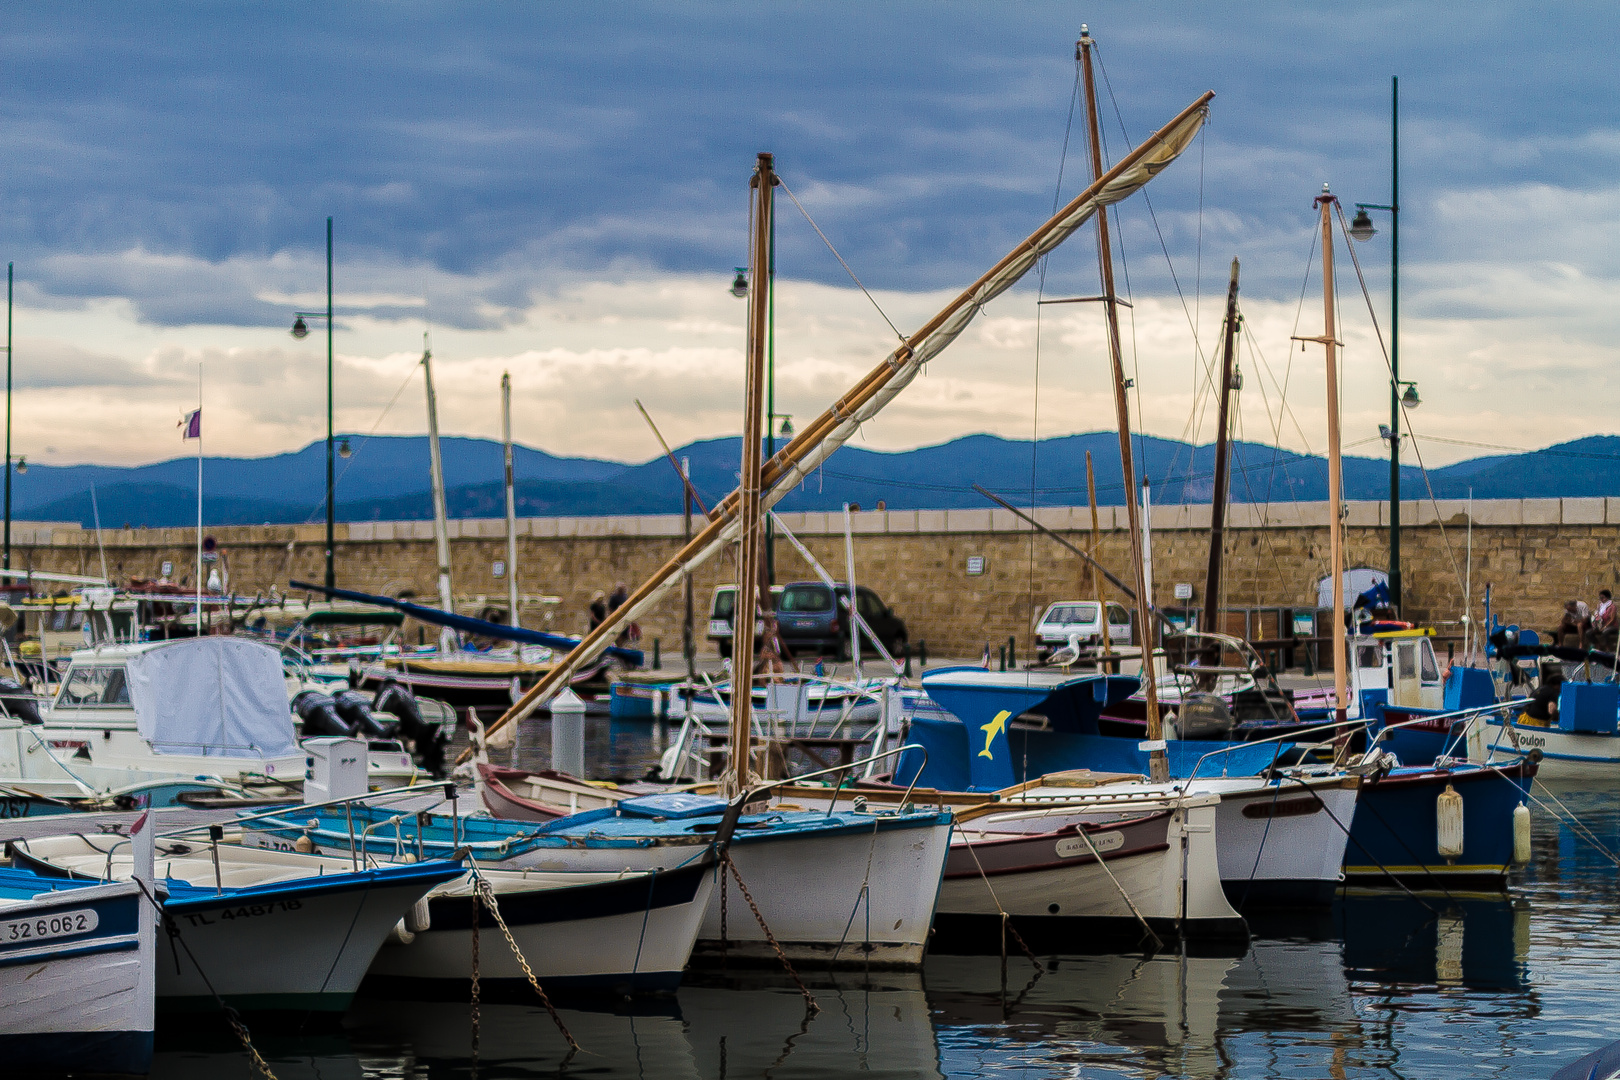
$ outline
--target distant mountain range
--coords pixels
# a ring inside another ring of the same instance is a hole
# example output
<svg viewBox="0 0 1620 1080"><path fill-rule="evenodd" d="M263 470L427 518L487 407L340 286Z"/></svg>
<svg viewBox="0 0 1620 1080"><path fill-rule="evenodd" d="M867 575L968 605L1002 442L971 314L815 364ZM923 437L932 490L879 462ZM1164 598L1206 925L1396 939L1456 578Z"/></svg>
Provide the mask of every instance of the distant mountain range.
<svg viewBox="0 0 1620 1080"><path fill-rule="evenodd" d="M949 509L988 506L971 487L978 483L1022 505L1085 505L1085 457L1093 455L1099 503L1116 506L1124 500L1116 435L1098 432L1029 442L979 434L899 453L845 446L780 505L790 511L838 509L845 501L868 507ZM13 479L13 515L16 519L94 522L97 510L103 527L182 526L196 522L196 460L180 458L136 467L35 465ZM640 464L558 456L520 446L514 452L518 514L524 517L675 513L681 509L681 487L675 472L662 456ZM1497 498L1620 495L1620 436L1594 436L1535 451L1478 458L1430 471L1429 483L1439 498ZM323 440L295 452L260 458L204 458L204 520L209 525L314 522L324 520L325 452ZM427 519L431 516L426 437L348 437L355 456L338 460L337 513L342 521ZM1232 500L1253 503L1326 499L1325 459L1241 441L1233 446ZM495 441L455 437L442 439L449 513L456 518L504 515L502 447ZM1137 467L1151 482L1156 503L1203 502L1212 493L1213 447L1143 436L1137 442ZM674 453L690 459L694 486L710 506L734 488L741 440L727 438L690 443ZM1345 457L1345 495L1352 500L1388 498L1388 459ZM1414 465L1402 470L1403 497L1428 497L1423 475Z"/></svg>

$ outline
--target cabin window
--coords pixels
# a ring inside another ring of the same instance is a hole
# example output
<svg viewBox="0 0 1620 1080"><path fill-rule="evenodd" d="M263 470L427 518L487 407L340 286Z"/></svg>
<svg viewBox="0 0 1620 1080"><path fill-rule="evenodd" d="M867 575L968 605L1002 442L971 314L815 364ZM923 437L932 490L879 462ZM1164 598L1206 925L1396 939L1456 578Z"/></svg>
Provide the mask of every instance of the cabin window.
<svg viewBox="0 0 1620 1080"><path fill-rule="evenodd" d="M1416 648L1414 644L1401 644L1396 649L1397 671L1396 676L1398 680L1409 680L1417 677Z"/></svg>
<svg viewBox="0 0 1620 1080"><path fill-rule="evenodd" d="M1439 673L1435 656L1430 641L1424 640L1421 644L1420 652L1421 678L1423 682L1434 682L1439 680Z"/></svg>
<svg viewBox="0 0 1620 1080"><path fill-rule="evenodd" d="M736 597L735 589L727 589L716 592L714 599L712 618L729 620L734 612Z"/></svg>
<svg viewBox="0 0 1620 1080"><path fill-rule="evenodd" d="M1116 604L1109 604L1109 622L1116 625L1128 625L1131 620L1130 613L1124 606Z"/></svg>
<svg viewBox="0 0 1620 1080"><path fill-rule="evenodd" d="M100 665L71 668L56 700L56 708L80 708L128 706L130 700L125 668L121 665Z"/></svg>
<svg viewBox="0 0 1620 1080"><path fill-rule="evenodd" d="M1381 649L1377 644L1371 645L1361 645L1356 647L1357 661L1357 666L1364 669L1376 669L1382 666Z"/></svg>

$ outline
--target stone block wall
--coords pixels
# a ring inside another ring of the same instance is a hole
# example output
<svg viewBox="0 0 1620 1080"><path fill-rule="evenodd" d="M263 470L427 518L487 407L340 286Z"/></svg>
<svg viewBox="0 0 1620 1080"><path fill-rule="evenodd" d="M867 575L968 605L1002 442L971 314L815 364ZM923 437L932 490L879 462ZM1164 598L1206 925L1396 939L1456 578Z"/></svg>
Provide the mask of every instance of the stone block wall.
<svg viewBox="0 0 1620 1080"><path fill-rule="evenodd" d="M1027 650L1034 617L1050 601L1092 595L1091 575L1080 560L1001 509L861 511L852 520L857 581L874 589L907 621L912 642L927 640L931 655L973 655L1012 636ZM1473 504L1471 580L1476 618L1486 584L1492 587L1496 612L1526 625L1551 626L1569 597L1595 602L1597 589L1620 582L1620 499L1483 500ZM557 604L525 604L525 624L570 633L583 632L591 594L622 581L634 588L681 548L682 519L670 516L528 519L519 521L518 574L522 594L557 596ZM1233 506L1226 535L1227 605L1310 605L1327 562L1326 506L1319 503ZM196 533L183 529L105 530L98 548L96 533L60 523L15 523L13 530L13 567L99 576L102 553L113 581L157 577L165 560L188 582L195 559ZM1453 627L1463 612L1463 582L1470 577L1468 509L1464 502L1405 503L1403 542L1408 617ZM429 522L373 522L338 525L336 555L339 585L393 596L409 590L431 603L436 592L433 533ZM289 592L288 580L322 581L324 573L324 525L212 527L237 593ZM1174 583L1191 583L1200 602L1207 554L1208 507L1160 506L1153 510L1153 557L1158 601L1170 605ZM502 520L466 520L452 523L452 571L462 611L484 602L504 608L507 583L492 568L507 557ZM1387 566L1387 504L1359 503L1347 507L1346 565ZM846 573L841 513L782 514L783 522L836 578ZM1130 567L1123 509L1101 508L1098 558L1128 580ZM659 637L666 658L679 656L682 603L677 589L643 623L647 646ZM694 573L700 648L712 589L735 578L734 551L716 556ZM1084 548L1091 544L1088 508L1042 508L1038 520ZM813 571L785 539L777 540L776 580L812 579ZM969 557L983 559L983 574L968 574Z"/></svg>

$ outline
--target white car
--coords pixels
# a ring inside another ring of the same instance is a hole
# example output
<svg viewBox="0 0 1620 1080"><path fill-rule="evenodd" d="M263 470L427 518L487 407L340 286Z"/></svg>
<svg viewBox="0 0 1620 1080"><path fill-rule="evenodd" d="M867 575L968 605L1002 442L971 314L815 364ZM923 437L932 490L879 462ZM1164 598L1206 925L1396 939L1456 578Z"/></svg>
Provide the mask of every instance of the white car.
<svg viewBox="0 0 1620 1080"><path fill-rule="evenodd" d="M1082 648L1101 646L1103 628L1100 602L1093 600L1066 600L1053 603L1044 612L1035 627L1036 661L1043 664L1056 652L1075 644ZM1123 604L1108 602L1108 635L1112 644L1124 646L1132 643L1131 615Z"/></svg>

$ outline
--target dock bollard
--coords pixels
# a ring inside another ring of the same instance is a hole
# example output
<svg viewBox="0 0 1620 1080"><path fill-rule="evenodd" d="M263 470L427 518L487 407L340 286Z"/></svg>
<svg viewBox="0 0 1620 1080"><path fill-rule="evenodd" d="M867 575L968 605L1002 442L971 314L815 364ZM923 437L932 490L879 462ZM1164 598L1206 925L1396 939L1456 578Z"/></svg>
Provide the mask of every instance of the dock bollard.
<svg viewBox="0 0 1620 1080"><path fill-rule="evenodd" d="M1011 669L1016 670L1017 666L1016 659L1016 640L1014 636L1009 636L1007 643L1007 664Z"/></svg>
<svg viewBox="0 0 1620 1080"><path fill-rule="evenodd" d="M1003 672L1007 671L1007 664L1006 645L1001 645L998 650L999 662L999 670Z"/></svg>
<svg viewBox="0 0 1620 1080"><path fill-rule="evenodd" d="M919 670L926 671L928 663L928 655L926 639L919 641L919 659L918 657Z"/></svg>
<svg viewBox="0 0 1620 1080"><path fill-rule="evenodd" d="M585 703L570 689L565 689L550 702L551 728L552 769L580 779L586 779L584 756L584 737Z"/></svg>
<svg viewBox="0 0 1620 1080"><path fill-rule="evenodd" d="M902 644L902 655L904 662L903 677L908 678L912 677L912 668L910 647L909 642Z"/></svg>
<svg viewBox="0 0 1620 1080"><path fill-rule="evenodd" d="M661 669L661 643L659 638L655 637L653 643L651 669L656 670Z"/></svg>

